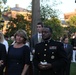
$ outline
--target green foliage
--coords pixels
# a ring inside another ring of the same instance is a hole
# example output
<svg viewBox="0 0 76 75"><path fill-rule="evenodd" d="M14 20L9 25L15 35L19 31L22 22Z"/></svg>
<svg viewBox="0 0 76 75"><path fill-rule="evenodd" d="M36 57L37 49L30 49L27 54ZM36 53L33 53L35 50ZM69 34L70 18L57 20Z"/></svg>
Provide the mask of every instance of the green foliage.
<svg viewBox="0 0 76 75"><path fill-rule="evenodd" d="M7 25L7 29L8 27L6 35L10 35L10 36L14 34L17 30L21 29L26 30L26 25L30 23L28 21L24 19L24 16L20 14L21 15L16 15L16 18L13 18L11 17Z"/></svg>
<svg viewBox="0 0 76 75"><path fill-rule="evenodd" d="M3 11L4 12L9 12L10 11L10 7L8 6L6 6Z"/></svg>
<svg viewBox="0 0 76 75"><path fill-rule="evenodd" d="M7 1L8 0L2 0L5 5Z"/></svg>
<svg viewBox="0 0 76 75"><path fill-rule="evenodd" d="M53 30L53 34L51 35L53 35L53 39L57 40L63 35L64 31L62 25L61 27L61 23L59 19L55 17L53 17L49 20L47 20L43 23L46 25L50 26Z"/></svg>
<svg viewBox="0 0 76 75"><path fill-rule="evenodd" d="M0 30L3 29L3 23L5 23L1 21L3 21L2 15L2 11L3 7L2 5L2 1L0 1Z"/></svg>
<svg viewBox="0 0 76 75"><path fill-rule="evenodd" d="M70 75L76 75L76 63L71 63Z"/></svg>
<svg viewBox="0 0 76 75"><path fill-rule="evenodd" d="M47 19L50 19L52 17L58 17L58 16L60 13L59 9L54 8L58 6L57 5L61 4L61 1L56 0L52 0L50 4L49 5L50 0L41 0L40 12L41 16L41 20L44 21Z"/></svg>
<svg viewBox="0 0 76 75"><path fill-rule="evenodd" d="M76 16L74 16L70 18L68 22L69 25L71 26L75 26L76 28Z"/></svg>
<svg viewBox="0 0 76 75"><path fill-rule="evenodd" d="M53 17L57 17L56 11L51 8L51 7L47 5L45 6L41 6L41 7L40 11L41 10L40 14L41 12L41 17L42 21L44 21L49 18Z"/></svg>
<svg viewBox="0 0 76 75"><path fill-rule="evenodd" d="M67 30L68 30L70 34L76 32L76 16L74 16L70 18L67 22L69 26L68 28L67 26Z"/></svg>

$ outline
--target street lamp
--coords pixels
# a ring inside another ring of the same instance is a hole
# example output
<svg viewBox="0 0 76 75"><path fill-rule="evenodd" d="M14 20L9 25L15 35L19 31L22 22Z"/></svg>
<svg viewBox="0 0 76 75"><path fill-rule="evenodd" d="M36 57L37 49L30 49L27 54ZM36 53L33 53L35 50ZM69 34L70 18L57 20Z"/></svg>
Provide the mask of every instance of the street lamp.
<svg viewBox="0 0 76 75"><path fill-rule="evenodd" d="M4 21L2 19L0 22L0 27L2 30L3 32Z"/></svg>

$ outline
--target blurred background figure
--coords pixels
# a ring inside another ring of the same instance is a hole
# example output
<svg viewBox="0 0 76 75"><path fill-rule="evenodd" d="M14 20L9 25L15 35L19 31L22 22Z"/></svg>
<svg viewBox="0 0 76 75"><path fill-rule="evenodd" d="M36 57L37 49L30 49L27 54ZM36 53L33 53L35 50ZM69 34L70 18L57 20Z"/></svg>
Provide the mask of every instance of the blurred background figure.
<svg viewBox="0 0 76 75"><path fill-rule="evenodd" d="M4 44L6 48L6 52L8 52L8 48L9 46L8 41L4 38L4 34L0 31L0 43Z"/></svg>
<svg viewBox="0 0 76 75"><path fill-rule="evenodd" d="M36 44L41 42L42 40L42 31L43 25L40 21L38 24L37 22L37 33L32 36L31 41L31 48L33 52L34 49Z"/></svg>
<svg viewBox="0 0 76 75"><path fill-rule="evenodd" d="M11 44L14 44L15 42L14 36L11 36L10 41L11 39Z"/></svg>
<svg viewBox="0 0 76 75"><path fill-rule="evenodd" d="M73 47L73 51L72 62L76 62L76 32L75 34L71 40L71 43Z"/></svg>
<svg viewBox="0 0 76 75"><path fill-rule="evenodd" d="M70 68L72 56L73 51L73 47L70 43L69 45L69 38L66 36L67 37L63 37L62 41L64 45L64 50L66 51L68 58L68 62L65 69L64 74L65 75L70 75Z"/></svg>
<svg viewBox="0 0 76 75"><path fill-rule="evenodd" d="M63 37L60 37L59 42L62 42Z"/></svg>

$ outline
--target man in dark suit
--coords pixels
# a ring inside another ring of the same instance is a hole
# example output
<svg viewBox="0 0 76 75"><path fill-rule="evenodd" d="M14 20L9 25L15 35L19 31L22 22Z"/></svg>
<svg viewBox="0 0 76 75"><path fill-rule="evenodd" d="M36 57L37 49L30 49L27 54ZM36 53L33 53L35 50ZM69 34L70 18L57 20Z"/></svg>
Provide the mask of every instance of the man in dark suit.
<svg viewBox="0 0 76 75"><path fill-rule="evenodd" d="M42 32L43 24L44 23L41 22L37 23L37 33L32 36L31 41L31 48L33 51L36 44L41 42L42 36Z"/></svg>
<svg viewBox="0 0 76 75"><path fill-rule="evenodd" d="M5 45L4 45L0 43L0 75L3 75L3 70L5 66L6 56L6 50Z"/></svg>
<svg viewBox="0 0 76 75"><path fill-rule="evenodd" d="M34 62L34 66L39 69L39 73L41 73L38 75L63 75L63 68L66 66L67 62L67 55L65 51L64 50L63 43L52 40L52 36L51 38L52 34L52 29L49 27L43 27L42 34L42 36L43 42L42 42L38 44L36 44L35 48L35 52L33 60Z"/></svg>
<svg viewBox="0 0 76 75"><path fill-rule="evenodd" d="M64 46L64 50L66 51L68 58L68 62L65 69L64 75L70 75L70 68L71 62L73 51L73 47L70 43L69 45L69 41L68 37L63 37L63 41L62 39Z"/></svg>
<svg viewBox="0 0 76 75"><path fill-rule="evenodd" d="M43 24L44 23L40 22L38 23L37 24L37 33L32 36L31 41L31 49L33 56L35 52L35 48L34 50L36 44L41 42L42 40L42 32ZM37 67L36 69L33 65L34 70L33 74L34 72L34 75L38 75L39 71L38 73Z"/></svg>

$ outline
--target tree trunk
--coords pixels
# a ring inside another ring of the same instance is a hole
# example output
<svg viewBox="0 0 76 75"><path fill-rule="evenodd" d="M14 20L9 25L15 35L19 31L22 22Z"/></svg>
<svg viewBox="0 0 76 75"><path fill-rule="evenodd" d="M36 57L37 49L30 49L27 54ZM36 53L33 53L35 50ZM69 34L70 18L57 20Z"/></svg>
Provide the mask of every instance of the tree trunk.
<svg viewBox="0 0 76 75"><path fill-rule="evenodd" d="M36 33L37 31L36 26L39 21L41 21L40 16L40 0L32 0L32 28L31 26L32 30L32 35Z"/></svg>

